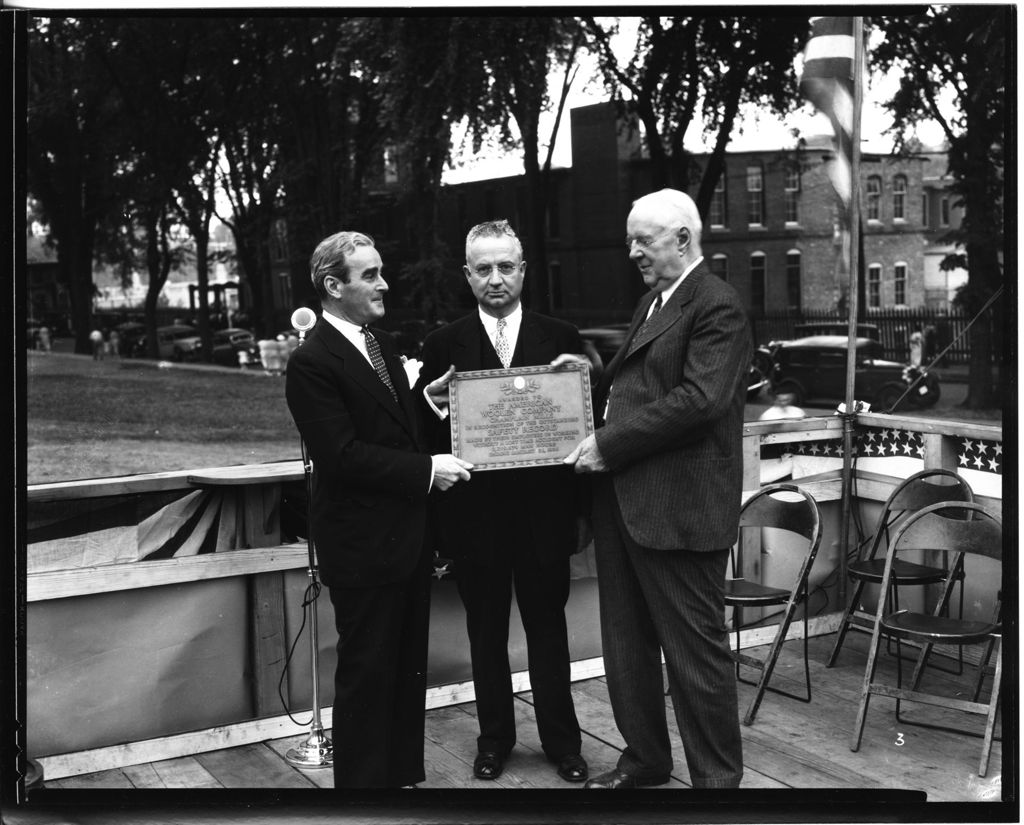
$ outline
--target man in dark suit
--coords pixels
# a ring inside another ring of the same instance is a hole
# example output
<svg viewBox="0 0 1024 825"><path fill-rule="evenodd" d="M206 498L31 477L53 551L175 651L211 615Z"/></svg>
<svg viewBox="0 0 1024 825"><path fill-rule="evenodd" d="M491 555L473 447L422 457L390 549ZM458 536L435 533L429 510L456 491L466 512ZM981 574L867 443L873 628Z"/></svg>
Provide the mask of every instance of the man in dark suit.
<svg viewBox="0 0 1024 825"><path fill-rule="evenodd" d="M409 382L389 335L366 325L385 315L381 258L368 235L342 231L321 241L311 259L311 277L324 309L316 327L289 360L286 381L287 404L312 459L311 533L318 556L322 581L328 586L339 637L333 715L335 788L403 787L424 780L423 747L431 557L425 537L428 491L445 490L468 477L472 465L448 454L430 455L418 420Z"/></svg>
<svg viewBox="0 0 1024 825"><path fill-rule="evenodd" d="M735 678L724 621L724 584L730 546L737 540L742 468L741 447L746 374L752 351L746 314L735 291L705 267L700 246L702 225L694 202L682 192L665 189L636 200L627 220L627 248L650 291L639 304L624 344L610 364L596 392L597 409L604 412L604 424L565 459L580 472L601 473L594 477L593 525L598 576L603 653L615 721L627 745L615 768L591 779L586 787L615 789L667 783L673 764L663 698L661 655L663 650L674 710L694 788L737 788L743 771Z"/></svg>
<svg viewBox="0 0 1024 825"><path fill-rule="evenodd" d="M473 775L484 780L497 779L516 740L514 702L508 653L509 623L513 585L527 640L530 680L541 746L563 780L575 782L587 779L587 765L580 754L581 736L570 691L569 653L564 609L569 595L569 556L576 550L576 480L569 468L558 466L499 470L474 474L473 481L434 501L438 543L441 552L454 558L454 575L466 613L480 734ZM451 450L450 428L446 420L447 388L453 372L554 364L584 359L579 333L573 325L522 309L521 300L525 269L521 243L505 220L476 225L467 236L465 277L477 300L478 310L430 334L424 343L418 388L432 409L437 449Z"/></svg>

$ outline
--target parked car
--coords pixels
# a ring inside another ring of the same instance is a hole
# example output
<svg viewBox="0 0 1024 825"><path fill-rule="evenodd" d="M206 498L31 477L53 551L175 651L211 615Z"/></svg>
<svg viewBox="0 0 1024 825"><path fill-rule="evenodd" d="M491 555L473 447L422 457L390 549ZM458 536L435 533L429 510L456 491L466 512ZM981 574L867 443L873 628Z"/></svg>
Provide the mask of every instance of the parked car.
<svg viewBox="0 0 1024 825"><path fill-rule="evenodd" d="M185 339L198 339L196 331L193 327L185 325L168 325L157 328L158 353L157 357L161 359L184 360L186 351L192 349L193 343ZM148 355L146 337L144 333L135 343L133 355L144 357Z"/></svg>
<svg viewBox="0 0 1024 825"><path fill-rule="evenodd" d="M820 335L772 344L769 351L772 359L771 388L775 394L786 393L793 395L793 404L800 406L809 401L841 402L845 400L846 388L847 356L849 341L846 335ZM865 337L855 338L856 351L854 392L855 400L869 402L875 412L891 412L898 401L901 407L930 407L938 401L941 392L938 374L922 368L883 359L882 343ZM900 401L901 397L912 383L912 390Z"/></svg>
<svg viewBox="0 0 1024 825"><path fill-rule="evenodd" d="M594 377L595 381L604 367L608 365L625 340L629 324L621 323L598 327L586 328L580 330L586 354L595 362L595 355L600 366ZM748 372L748 382L747 397L748 401L754 401L769 384L771 365L770 358L766 362L756 351Z"/></svg>
<svg viewBox="0 0 1024 825"><path fill-rule="evenodd" d="M129 321L115 325L113 329L117 330L119 337L119 355L126 356L137 355L141 343L141 349L145 350L145 338L146 332L144 323Z"/></svg>
<svg viewBox="0 0 1024 825"><path fill-rule="evenodd" d="M844 321L816 321L794 324L794 339L809 337L817 335L848 335L848 323ZM881 341L881 331L877 324L858 323L856 335L877 341Z"/></svg>
<svg viewBox="0 0 1024 825"><path fill-rule="evenodd" d="M253 366L260 364L259 349L252 331L240 328L228 328L215 331L212 336L212 362L218 365L236 367L240 366L239 353L244 352L247 358L246 364Z"/></svg>

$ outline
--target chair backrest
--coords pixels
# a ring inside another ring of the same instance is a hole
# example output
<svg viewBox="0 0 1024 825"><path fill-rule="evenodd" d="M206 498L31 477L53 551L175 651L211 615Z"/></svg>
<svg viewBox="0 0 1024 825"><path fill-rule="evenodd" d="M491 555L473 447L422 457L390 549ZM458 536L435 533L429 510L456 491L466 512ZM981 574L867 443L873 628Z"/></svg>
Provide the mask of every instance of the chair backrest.
<svg viewBox="0 0 1024 825"><path fill-rule="evenodd" d="M791 600L796 599L805 588L808 574L815 560L822 539L822 527L820 513L817 503L811 495L793 484L781 483L764 487L746 501L741 509L739 527L771 527L791 532L808 539L807 551L799 568L792 590ZM734 554L732 561L733 570L737 570L737 561Z"/></svg>
<svg viewBox="0 0 1024 825"><path fill-rule="evenodd" d="M921 471L910 476L898 485L887 499L879 516L875 532L865 558L873 560L879 548L887 546L891 532L909 513L917 511L939 502L958 501L972 502L974 498L972 489L968 482L952 470L938 468Z"/></svg>
<svg viewBox="0 0 1024 825"><path fill-rule="evenodd" d="M774 484L761 489L745 502L740 513L740 527L772 527L792 532L804 536L813 546L821 542L821 521L817 503L811 495L793 484ZM777 493L789 493L794 495L781 498L776 497Z"/></svg>
<svg viewBox="0 0 1024 825"><path fill-rule="evenodd" d="M1001 520L989 512L980 504L973 502L948 501L933 504L913 513L896 531L889 546L889 558L903 551L924 550L942 550L969 555L977 555L1001 561L1003 554L1003 534Z"/></svg>

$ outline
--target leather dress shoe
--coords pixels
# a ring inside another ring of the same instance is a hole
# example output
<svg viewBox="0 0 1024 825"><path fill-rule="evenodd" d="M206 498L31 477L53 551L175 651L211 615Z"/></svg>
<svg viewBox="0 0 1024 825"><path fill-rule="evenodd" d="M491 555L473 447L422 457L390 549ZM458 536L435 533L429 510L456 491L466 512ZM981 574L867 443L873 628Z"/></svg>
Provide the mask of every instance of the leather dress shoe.
<svg viewBox="0 0 1024 825"><path fill-rule="evenodd" d="M587 779L588 775L588 767L586 762L580 754L567 754L556 761L558 775L564 780L568 782L581 782Z"/></svg>
<svg viewBox="0 0 1024 825"><path fill-rule="evenodd" d="M661 785L666 783L671 779L670 775L649 778L639 777L622 772L616 768L598 775L587 781L584 787L588 789L607 789L611 790L622 789L632 789L640 787Z"/></svg>
<svg viewBox="0 0 1024 825"><path fill-rule="evenodd" d="M504 763L504 756L498 752L490 751L481 751L477 755L474 761L473 768L473 773L476 778L487 780L493 780L498 778L503 771Z"/></svg>

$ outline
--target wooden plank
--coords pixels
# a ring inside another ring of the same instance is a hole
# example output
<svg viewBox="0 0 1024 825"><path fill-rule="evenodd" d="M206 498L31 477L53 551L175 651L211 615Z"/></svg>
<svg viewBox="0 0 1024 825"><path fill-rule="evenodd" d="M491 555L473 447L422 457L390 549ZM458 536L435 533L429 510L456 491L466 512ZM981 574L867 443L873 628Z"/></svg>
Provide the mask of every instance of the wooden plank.
<svg viewBox="0 0 1024 825"><path fill-rule="evenodd" d="M29 602L132 589L136 589L227 577L304 568L308 563L308 553L305 543L235 550L185 557L86 567L26 575L26 597Z"/></svg>
<svg viewBox="0 0 1024 825"><path fill-rule="evenodd" d="M314 783L299 771L280 758L269 748L262 744L253 744L196 755L197 760L224 788L315 788Z"/></svg>
<svg viewBox="0 0 1024 825"><path fill-rule="evenodd" d="M193 757L184 757L175 759L165 760L141 765L127 766L122 770L136 788L173 788L187 789L198 788L219 788L224 787Z"/></svg>
<svg viewBox="0 0 1024 825"><path fill-rule="evenodd" d="M124 788L129 789L135 787L121 769L112 769L87 774L80 776L72 776L60 779L52 780L47 776L44 769L44 786L48 788L77 789L119 789Z"/></svg>
<svg viewBox="0 0 1024 825"><path fill-rule="evenodd" d="M252 577L249 590L251 630L250 634L251 660L250 678L254 715L260 717L278 709L282 698L288 707L288 690L287 679L279 687L282 664L287 657L288 641L285 636L285 618L284 575L280 572L258 574Z"/></svg>
<svg viewBox="0 0 1024 825"><path fill-rule="evenodd" d="M305 477L301 460L295 460L268 464L243 465L188 471L187 479L190 484L197 485L246 485L301 480Z"/></svg>
<svg viewBox="0 0 1024 825"><path fill-rule="evenodd" d="M292 460L265 464L241 465L231 467L183 470L29 485L26 489L26 500L30 503L38 501L52 501L122 495L193 488L199 483L190 479L211 479L200 483L213 483L212 479L238 477L246 483L254 483L264 480L268 483L299 480L304 477L301 460Z"/></svg>

